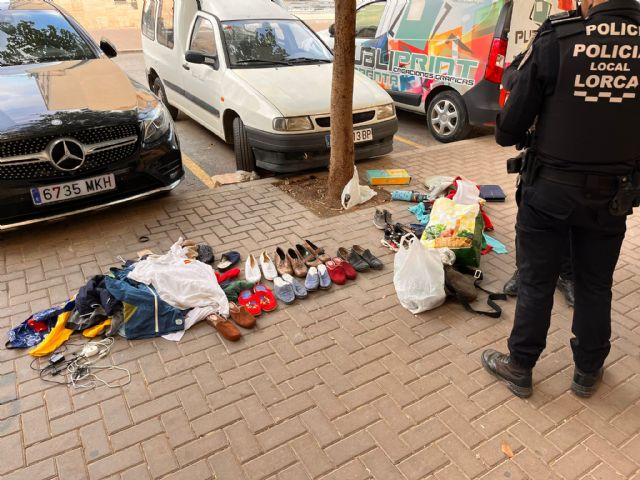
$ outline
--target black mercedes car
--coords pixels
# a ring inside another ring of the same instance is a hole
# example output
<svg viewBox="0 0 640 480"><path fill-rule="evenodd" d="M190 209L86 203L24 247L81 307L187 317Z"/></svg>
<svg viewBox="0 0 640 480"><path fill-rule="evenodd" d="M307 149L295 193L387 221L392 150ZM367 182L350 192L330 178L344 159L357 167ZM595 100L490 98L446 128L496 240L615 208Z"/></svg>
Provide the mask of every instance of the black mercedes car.
<svg viewBox="0 0 640 480"><path fill-rule="evenodd" d="M170 115L161 102L146 88L132 80L109 59L117 55L115 48L105 39L98 46L80 25L64 11L45 0L0 0L0 230L6 229L117 204L175 188L184 176L179 144Z"/></svg>

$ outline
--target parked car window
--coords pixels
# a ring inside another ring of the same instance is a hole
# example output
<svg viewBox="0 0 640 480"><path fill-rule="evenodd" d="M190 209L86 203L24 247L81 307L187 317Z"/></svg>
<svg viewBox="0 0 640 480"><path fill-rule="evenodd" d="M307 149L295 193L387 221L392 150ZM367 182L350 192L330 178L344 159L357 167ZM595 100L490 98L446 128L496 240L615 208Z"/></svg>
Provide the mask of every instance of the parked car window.
<svg viewBox="0 0 640 480"><path fill-rule="evenodd" d="M157 5L156 0L145 0L142 15L142 33L151 40L155 40L156 9Z"/></svg>
<svg viewBox="0 0 640 480"><path fill-rule="evenodd" d="M223 23L223 35L231 67L290 65L305 63L323 63L332 61L331 53L326 47L302 22L295 20L242 20Z"/></svg>
<svg viewBox="0 0 640 480"><path fill-rule="evenodd" d="M26 11L15 10L0 12L0 66L28 64L72 60L83 60L96 58L96 54L90 45L67 20L58 11Z"/></svg>
<svg viewBox="0 0 640 480"><path fill-rule="evenodd" d="M160 44L172 49L174 46L174 0L159 0L159 10L157 26L157 39Z"/></svg>
<svg viewBox="0 0 640 480"><path fill-rule="evenodd" d="M194 26L192 40L189 49L208 55L217 55L217 48L215 38L215 33L213 25L209 20L202 17L198 17Z"/></svg>
<svg viewBox="0 0 640 480"><path fill-rule="evenodd" d="M386 2L377 2L375 3L369 4L359 9L356 16L356 38L375 38L376 33L383 13L386 6Z"/></svg>

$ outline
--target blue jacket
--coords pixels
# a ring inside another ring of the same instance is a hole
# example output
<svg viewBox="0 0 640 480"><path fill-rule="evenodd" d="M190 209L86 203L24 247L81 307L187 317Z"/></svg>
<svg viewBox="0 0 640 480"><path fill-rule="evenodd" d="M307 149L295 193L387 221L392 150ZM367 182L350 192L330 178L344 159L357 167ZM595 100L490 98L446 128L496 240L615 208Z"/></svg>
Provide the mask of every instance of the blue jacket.
<svg viewBox="0 0 640 480"><path fill-rule="evenodd" d="M124 320L118 332L121 336L130 339L139 339L159 336L183 330L185 313L164 302L152 287L126 278L131 268L113 272L114 277L106 276L105 281L106 287L110 294L123 303Z"/></svg>

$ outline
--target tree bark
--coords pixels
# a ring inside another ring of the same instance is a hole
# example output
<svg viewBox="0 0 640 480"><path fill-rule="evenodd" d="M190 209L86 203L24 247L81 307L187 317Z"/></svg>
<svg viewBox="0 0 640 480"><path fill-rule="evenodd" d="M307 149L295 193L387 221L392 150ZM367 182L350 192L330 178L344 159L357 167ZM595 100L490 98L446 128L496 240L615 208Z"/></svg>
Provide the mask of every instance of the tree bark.
<svg viewBox="0 0 640 480"><path fill-rule="evenodd" d="M354 163L353 118L353 96L355 57L356 0L335 0L335 39L331 104L331 150L329 180L329 199L332 205L337 207L341 205L341 197L342 191L353 175Z"/></svg>

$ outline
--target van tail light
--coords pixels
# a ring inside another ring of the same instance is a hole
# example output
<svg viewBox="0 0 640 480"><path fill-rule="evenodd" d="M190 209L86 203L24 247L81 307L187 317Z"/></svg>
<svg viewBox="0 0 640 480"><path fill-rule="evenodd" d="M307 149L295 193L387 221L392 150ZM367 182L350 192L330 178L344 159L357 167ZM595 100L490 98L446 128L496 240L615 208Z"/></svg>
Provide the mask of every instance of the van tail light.
<svg viewBox="0 0 640 480"><path fill-rule="evenodd" d="M494 38L492 44L485 74L485 79L491 82L500 84L504 71L508 42L506 39Z"/></svg>

